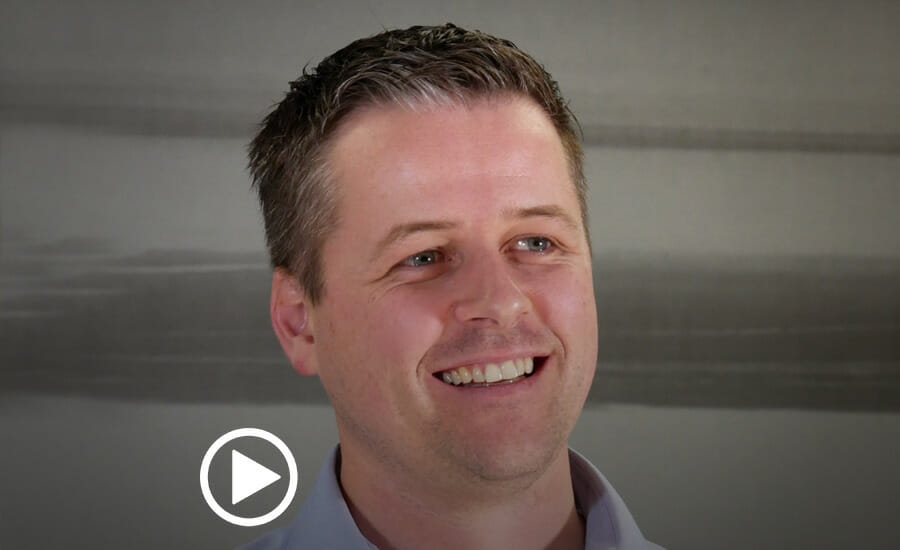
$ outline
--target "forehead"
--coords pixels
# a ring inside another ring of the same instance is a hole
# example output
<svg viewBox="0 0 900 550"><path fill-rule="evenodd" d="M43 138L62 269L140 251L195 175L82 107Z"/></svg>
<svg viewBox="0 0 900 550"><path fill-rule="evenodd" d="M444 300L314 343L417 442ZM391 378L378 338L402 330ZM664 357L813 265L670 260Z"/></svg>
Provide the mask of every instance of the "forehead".
<svg viewBox="0 0 900 550"><path fill-rule="evenodd" d="M417 106L372 106L359 109L344 120L332 139L328 154L328 163L338 188L338 195L344 197L364 195L388 198L399 193L447 193L473 183L487 194L494 188L545 182L537 187L556 188L561 170L572 192L566 155L560 139L549 118L537 104L527 98L504 96L480 100L467 104L429 104Z"/></svg>

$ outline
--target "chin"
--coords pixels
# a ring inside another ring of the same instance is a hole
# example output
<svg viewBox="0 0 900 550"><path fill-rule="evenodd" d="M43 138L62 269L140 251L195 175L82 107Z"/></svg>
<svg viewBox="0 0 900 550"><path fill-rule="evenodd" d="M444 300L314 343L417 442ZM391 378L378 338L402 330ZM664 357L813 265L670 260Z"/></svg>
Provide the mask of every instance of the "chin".
<svg viewBox="0 0 900 550"><path fill-rule="evenodd" d="M532 438L526 441L493 441L487 444L483 443L470 445L471 452L463 452L460 462L469 473L480 480L499 482L521 479L533 481L544 473L557 457L560 451L566 448L565 440L558 437L542 438L540 442Z"/></svg>

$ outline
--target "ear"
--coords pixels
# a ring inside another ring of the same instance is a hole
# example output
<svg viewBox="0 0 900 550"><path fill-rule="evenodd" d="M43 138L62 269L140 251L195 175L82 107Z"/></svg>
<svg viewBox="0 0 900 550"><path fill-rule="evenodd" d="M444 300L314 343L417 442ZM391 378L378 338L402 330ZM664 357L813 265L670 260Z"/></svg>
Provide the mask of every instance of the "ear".
<svg viewBox="0 0 900 550"><path fill-rule="evenodd" d="M277 337L285 353L295 369L302 375L311 376L319 373L315 354L315 341L313 328L309 312L310 304L306 293L295 276L284 268L276 268L273 277L270 308L272 324Z"/></svg>

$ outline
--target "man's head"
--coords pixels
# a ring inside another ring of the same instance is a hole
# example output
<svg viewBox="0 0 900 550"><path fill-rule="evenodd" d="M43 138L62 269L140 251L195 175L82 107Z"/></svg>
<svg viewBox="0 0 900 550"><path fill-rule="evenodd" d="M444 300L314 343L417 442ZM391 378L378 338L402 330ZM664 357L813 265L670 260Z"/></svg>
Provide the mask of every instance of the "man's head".
<svg viewBox="0 0 900 550"><path fill-rule="evenodd" d="M271 305L273 324L281 345L299 373L319 375L335 409L345 464L354 465L341 475L346 490L391 474L434 493L487 481L531 482L559 460L591 385L596 359L597 330L579 148L571 118L553 82L538 64L504 41L449 26L391 32L350 45L301 79L266 122L250 151L276 268Z"/></svg>
<svg viewBox="0 0 900 550"><path fill-rule="evenodd" d="M468 31L450 24L437 27L416 27L390 31L355 41L324 60L291 84L291 90L263 122L249 149L250 169L260 198L272 266L294 272L314 305L321 299L327 287L322 274L321 247L339 219L337 195L327 157L333 135L347 116L364 107L400 105L416 108L438 104L466 104L485 98L514 94L531 98L546 114L557 131L568 160L570 173L580 204L582 224L587 227L586 189L582 165L582 151L574 118L552 77L534 60L510 42L476 31Z"/></svg>

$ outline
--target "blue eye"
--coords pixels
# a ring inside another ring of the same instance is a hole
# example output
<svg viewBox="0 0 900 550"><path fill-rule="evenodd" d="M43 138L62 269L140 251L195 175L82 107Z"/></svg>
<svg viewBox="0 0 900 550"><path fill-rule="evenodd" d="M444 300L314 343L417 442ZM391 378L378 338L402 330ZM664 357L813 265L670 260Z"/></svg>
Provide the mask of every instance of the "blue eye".
<svg viewBox="0 0 900 550"><path fill-rule="evenodd" d="M552 242L548 239L544 237L529 237L527 238L519 239L516 243L517 248L531 252L545 252L552 247Z"/></svg>
<svg viewBox="0 0 900 550"><path fill-rule="evenodd" d="M405 259L401 264L408 267L422 267L435 264L443 258L443 254L441 252L434 250L429 250L427 251L419 252Z"/></svg>

